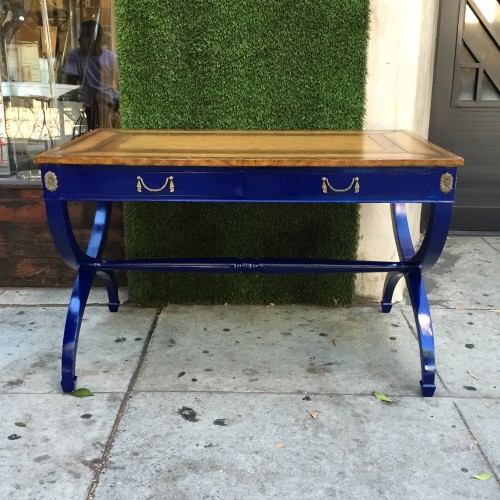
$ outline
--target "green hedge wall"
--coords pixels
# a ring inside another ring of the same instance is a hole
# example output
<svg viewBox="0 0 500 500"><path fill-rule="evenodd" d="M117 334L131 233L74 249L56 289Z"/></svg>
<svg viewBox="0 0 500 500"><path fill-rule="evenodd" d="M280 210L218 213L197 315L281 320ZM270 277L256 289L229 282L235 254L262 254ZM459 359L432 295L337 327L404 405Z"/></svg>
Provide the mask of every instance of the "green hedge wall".
<svg viewBox="0 0 500 500"><path fill-rule="evenodd" d="M116 0L121 117L123 128L174 129L359 129L363 126L369 10L369 0ZM129 258L202 256L267 257L355 258L359 226L357 205L325 206L264 204L216 205L194 204L128 204L125 208L126 253ZM175 275L148 273L129 273L130 300L141 304L176 303L308 303L322 305L348 305L354 296L354 275L309 276L231 275Z"/></svg>

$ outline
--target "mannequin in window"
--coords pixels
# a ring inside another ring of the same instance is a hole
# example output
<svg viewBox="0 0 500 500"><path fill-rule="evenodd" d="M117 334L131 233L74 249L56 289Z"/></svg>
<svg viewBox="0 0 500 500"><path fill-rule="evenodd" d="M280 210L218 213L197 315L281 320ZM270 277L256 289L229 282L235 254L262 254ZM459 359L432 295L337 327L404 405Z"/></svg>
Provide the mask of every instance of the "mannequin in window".
<svg viewBox="0 0 500 500"><path fill-rule="evenodd" d="M118 117L119 97L117 90L117 58L114 52L102 47L102 26L96 21L84 21L81 25L78 41L80 46L72 50L68 55L63 71L69 84L80 84L80 93L86 113L89 131L98 127L117 126Z"/></svg>

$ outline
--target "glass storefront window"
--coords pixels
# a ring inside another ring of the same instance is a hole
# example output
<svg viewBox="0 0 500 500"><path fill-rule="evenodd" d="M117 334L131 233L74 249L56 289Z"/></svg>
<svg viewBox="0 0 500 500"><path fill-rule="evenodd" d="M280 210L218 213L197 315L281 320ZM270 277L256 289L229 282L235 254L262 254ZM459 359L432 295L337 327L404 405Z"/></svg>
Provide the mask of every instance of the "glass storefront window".
<svg viewBox="0 0 500 500"><path fill-rule="evenodd" d="M37 153L71 139L93 128L119 127L118 80L114 30L113 0L0 0L0 70L1 74L0 117L0 176L16 176L20 179L39 179L40 174L32 159Z"/></svg>

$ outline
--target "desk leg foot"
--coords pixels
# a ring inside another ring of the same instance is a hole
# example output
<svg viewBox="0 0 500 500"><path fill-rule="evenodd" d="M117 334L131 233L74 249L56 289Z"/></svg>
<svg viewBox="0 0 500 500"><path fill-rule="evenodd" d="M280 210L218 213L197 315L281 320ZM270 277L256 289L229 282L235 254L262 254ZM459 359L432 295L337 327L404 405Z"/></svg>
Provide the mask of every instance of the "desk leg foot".
<svg viewBox="0 0 500 500"><path fill-rule="evenodd" d="M61 369L62 373L61 385L64 392L71 392L74 390L76 381L75 368L78 341L81 324L84 312L95 273L95 271L80 269L73 290L68 309L63 340Z"/></svg>
<svg viewBox="0 0 500 500"><path fill-rule="evenodd" d="M381 308L383 313L388 313L391 311L392 307L392 302L384 303L386 302L381 301Z"/></svg>
<svg viewBox="0 0 500 500"><path fill-rule="evenodd" d="M417 331L420 351L422 380L420 381L423 397L432 397L436 388L435 383L435 352L433 330L429 306L424 284L422 278L421 272L418 270L412 272L405 276L413 310Z"/></svg>
<svg viewBox="0 0 500 500"><path fill-rule="evenodd" d="M383 294L382 298L381 303L382 312L387 313L391 311L393 305L392 300L393 294L396 286L399 281L403 276L403 273L393 272L387 274L384 286Z"/></svg>
<svg viewBox="0 0 500 500"><path fill-rule="evenodd" d="M422 394L423 397L431 397L434 395L436 388L435 384L423 384L421 380L420 382Z"/></svg>
<svg viewBox="0 0 500 500"><path fill-rule="evenodd" d="M106 287L108 295L108 307L110 312L117 312L119 307L120 302L118 295L118 288L115 275L113 271L98 271L97 274L103 281Z"/></svg>
<svg viewBox="0 0 500 500"><path fill-rule="evenodd" d="M76 376L72 378L63 378L61 381L61 385L63 392L67 393L71 393L75 390L77 377Z"/></svg>

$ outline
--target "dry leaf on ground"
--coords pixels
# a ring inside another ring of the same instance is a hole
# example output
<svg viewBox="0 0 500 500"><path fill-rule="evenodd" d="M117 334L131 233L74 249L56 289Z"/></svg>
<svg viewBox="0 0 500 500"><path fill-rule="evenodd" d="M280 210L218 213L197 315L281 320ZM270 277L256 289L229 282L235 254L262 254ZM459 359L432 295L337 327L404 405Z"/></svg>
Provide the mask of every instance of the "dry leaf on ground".
<svg viewBox="0 0 500 500"><path fill-rule="evenodd" d="M313 419L317 419L317 418L319 414L319 412L315 410L307 409L307 411L309 414Z"/></svg>

